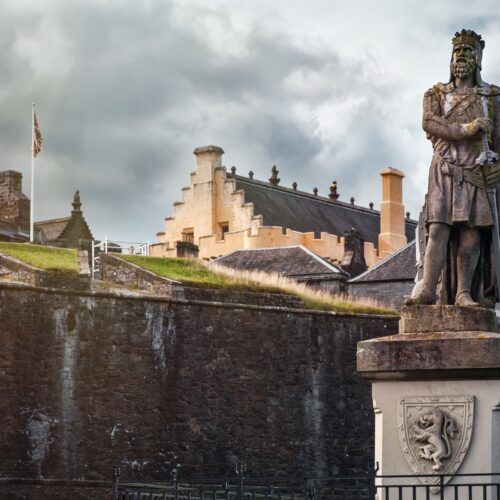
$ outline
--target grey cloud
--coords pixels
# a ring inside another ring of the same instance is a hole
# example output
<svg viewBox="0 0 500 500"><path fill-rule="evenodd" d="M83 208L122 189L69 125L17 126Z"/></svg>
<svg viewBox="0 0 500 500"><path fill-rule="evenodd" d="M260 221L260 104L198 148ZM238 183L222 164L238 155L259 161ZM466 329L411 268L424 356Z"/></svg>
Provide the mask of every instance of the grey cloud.
<svg viewBox="0 0 500 500"><path fill-rule="evenodd" d="M226 149L226 165L236 164L240 173L253 169L259 179L268 179L271 164L278 163L283 185L296 181L307 191L317 185L325 195L330 181L337 178L343 200L353 195L361 203L376 202L379 195L378 169L387 164L400 168L424 161L430 150L421 149L420 108L401 111L399 102L410 77L387 73L387 59L377 59L372 52L340 52L314 33L293 34L282 18L259 23L249 17L243 30L232 21L233 2L210 8L191 2L140 1L108 2L84 0L40 2L33 7L9 1L0 7L0 104L0 144L3 168L19 168L25 173L25 187L29 186L30 103L35 99L46 146L37 163L37 218L62 217L69 212L72 195L77 188L81 190L84 212L96 236L132 240L153 239L188 180L195 161L191 151L197 146L214 142ZM329 117L340 131L334 135L321 114L323 109L337 110L341 106L342 114ZM393 120L399 120L415 144L402 143ZM473 22L492 30L488 16L481 12ZM421 44L423 40L409 29L408 43ZM423 189L410 199L417 207ZM406 57L397 50L385 57ZM319 9L317 23L326 26ZM425 89L417 89L416 104ZM367 39L367 47L377 42Z"/></svg>

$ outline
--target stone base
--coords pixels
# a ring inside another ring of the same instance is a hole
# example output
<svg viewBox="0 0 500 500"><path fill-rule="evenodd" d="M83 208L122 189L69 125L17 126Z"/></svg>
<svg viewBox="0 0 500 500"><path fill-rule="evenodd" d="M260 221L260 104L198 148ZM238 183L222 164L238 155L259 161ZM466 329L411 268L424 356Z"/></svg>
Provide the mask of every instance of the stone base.
<svg viewBox="0 0 500 500"><path fill-rule="evenodd" d="M476 331L497 332L496 314L493 310L476 307L444 306L403 306L401 310L401 318L399 326L399 334L420 333L451 332Z"/></svg>
<svg viewBox="0 0 500 500"><path fill-rule="evenodd" d="M421 379L466 378L470 379L487 378L500 378L500 335L496 332L496 319L495 312L487 309L450 306L413 306L402 308L398 335L373 339L368 341L358 343L357 362L358 373L367 378L380 379Z"/></svg>
<svg viewBox="0 0 500 500"><path fill-rule="evenodd" d="M412 306L402 308L399 334L358 343L357 362L358 371L362 376L373 380L372 389L375 414L375 460L380 463L380 475L463 474L500 472L500 336L497 332L495 312L487 309L450 306ZM491 477L483 476L474 478L451 477L451 484L489 482ZM454 499L454 489L445 487L443 499ZM398 479L384 479L384 484L398 484ZM412 498L410 492L403 499Z"/></svg>
<svg viewBox="0 0 500 500"><path fill-rule="evenodd" d="M372 388L374 405L376 434L375 445L375 460L380 463L379 475L415 475L411 467L402 444L401 413L401 401L415 398L430 399L438 409L444 400L459 400L465 397L472 397L475 401L469 447L464 454L463 462L458 465L456 472L464 474L491 472L500 472L500 380L463 380L459 382L455 380L437 380L435 381L374 381ZM491 476L472 478L464 478L456 477L451 480L451 484L457 484L469 481L479 483L490 480ZM431 474L434 463L430 460L421 461L427 469L424 473ZM460 433L456 439L450 441L454 447L459 445L462 435L467 429L459 428ZM445 473L449 464L447 460L443 460ZM444 490L449 498L454 498L451 491ZM422 446L427 443L424 441L413 445ZM452 406L448 404L444 405L445 411ZM407 480L402 482L411 485L411 481ZM415 435L410 428L409 436ZM383 484L391 484L387 479ZM425 498L421 492L419 498Z"/></svg>

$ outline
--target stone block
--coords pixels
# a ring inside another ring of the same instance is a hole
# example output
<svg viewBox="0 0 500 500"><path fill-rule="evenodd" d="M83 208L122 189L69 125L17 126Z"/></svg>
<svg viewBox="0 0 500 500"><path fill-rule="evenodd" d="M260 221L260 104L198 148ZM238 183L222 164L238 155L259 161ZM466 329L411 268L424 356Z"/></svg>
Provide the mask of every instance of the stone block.
<svg viewBox="0 0 500 500"><path fill-rule="evenodd" d="M494 310L472 307L463 307L447 305L446 306L434 305L423 305L421 306L403 306L401 309L401 319L399 325L399 333L403 334L418 333L451 332L481 331L490 332L497 332L496 317Z"/></svg>

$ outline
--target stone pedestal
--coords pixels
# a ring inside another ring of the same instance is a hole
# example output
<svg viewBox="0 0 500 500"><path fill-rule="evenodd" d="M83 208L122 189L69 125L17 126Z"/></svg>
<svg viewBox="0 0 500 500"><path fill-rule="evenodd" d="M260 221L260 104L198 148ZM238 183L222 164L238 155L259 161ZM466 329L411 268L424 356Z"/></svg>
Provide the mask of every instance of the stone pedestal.
<svg viewBox="0 0 500 500"><path fill-rule="evenodd" d="M500 336L497 332L495 312L486 309L449 306L413 306L401 308L400 334L358 343L357 357L358 371L363 377L371 379L375 414L375 460L380 463L379 475L390 475L500 473ZM450 484L470 482L472 478L450 477ZM445 488L444 498L455 498L453 488ZM408 484L408 480L385 479L386 484L403 483ZM491 481L491 475L480 478L474 478L474 482ZM420 478L414 480L415 484L437 480ZM500 475L495 480L500 483Z"/></svg>

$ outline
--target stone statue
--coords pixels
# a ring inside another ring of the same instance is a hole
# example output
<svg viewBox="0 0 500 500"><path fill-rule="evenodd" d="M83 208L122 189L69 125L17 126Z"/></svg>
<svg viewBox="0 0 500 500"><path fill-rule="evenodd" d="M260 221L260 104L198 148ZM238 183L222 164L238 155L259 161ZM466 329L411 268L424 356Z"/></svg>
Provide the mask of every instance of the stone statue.
<svg viewBox="0 0 500 500"><path fill-rule="evenodd" d="M483 168L479 159L485 147L494 157L500 150L500 88L486 83L481 78L482 55L485 44L480 35L468 29L456 33L452 41L453 48L450 66L450 80L446 84L438 83L425 93L423 105L423 127L432 144L434 152L429 172L428 189L423 213L427 235L427 244L424 263L423 280L405 304L435 304L438 297L441 304L455 304L461 306L483 306L492 307L495 301L494 281L492 269L493 263L491 248L493 222L492 211L485 189L495 186L500 180L500 163L490 163L487 169ZM441 281L437 298L437 287L441 275Z"/></svg>

